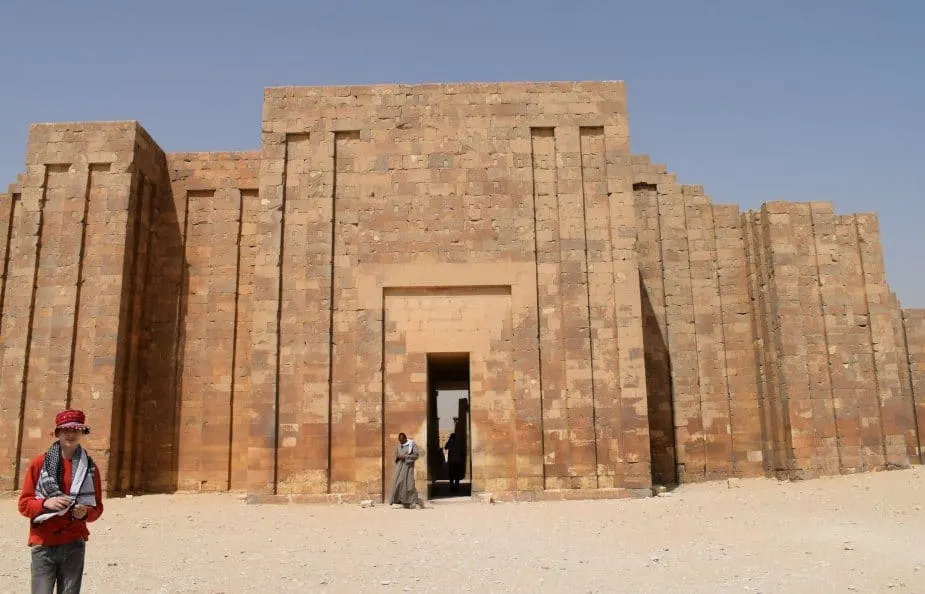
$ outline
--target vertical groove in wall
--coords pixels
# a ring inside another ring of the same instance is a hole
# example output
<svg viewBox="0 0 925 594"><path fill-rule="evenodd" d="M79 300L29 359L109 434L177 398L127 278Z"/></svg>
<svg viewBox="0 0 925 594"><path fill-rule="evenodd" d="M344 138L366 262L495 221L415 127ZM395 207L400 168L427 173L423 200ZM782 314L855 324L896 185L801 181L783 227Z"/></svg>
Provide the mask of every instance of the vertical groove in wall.
<svg viewBox="0 0 925 594"><path fill-rule="evenodd" d="M141 193L141 174L135 173L131 175L127 210L125 243L123 249L122 285L120 289L120 311L117 353L116 361L121 363L114 372L114 384L112 410L113 430L111 434L111 450L108 482L111 492L124 492L122 469L125 455L125 422L124 413L128 391L131 343L134 296L132 289L134 279L135 257L137 253L138 229L137 196ZM129 287L126 295L126 283Z"/></svg>
<svg viewBox="0 0 925 594"><path fill-rule="evenodd" d="M563 297L562 266L563 262L562 253L562 241L560 228L562 223L562 206L560 198L559 157L560 157L558 140L554 130L552 157L552 167L554 171L554 192L552 196L555 213L555 224L554 233L556 238L555 249L556 274L555 281L557 288L557 296L556 301L558 312L558 317L561 324L558 339L560 351L561 371L559 375L561 383L561 401L564 417L563 421L562 440L565 444L562 450L563 458L560 462L561 468L558 485L560 489L564 486L572 487L569 481L568 463L572 442L570 437L571 423L570 396L568 386L568 372L565 323L565 306Z"/></svg>
<svg viewBox="0 0 925 594"><path fill-rule="evenodd" d="M767 415L770 434L769 444L772 449L770 469L775 475L786 468L784 456L786 437L784 407L778 358L780 351L776 320L776 300L769 254L770 246L764 209L754 213L753 221L754 229L754 242L757 248L756 252L760 281L763 286L763 312L762 319L765 359L765 375L768 387Z"/></svg>
<svg viewBox="0 0 925 594"><path fill-rule="evenodd" d="M755 260L761 305L760 322L763 351L763 377L767 388L765 405L768 434L768 446L771 452L769 459L768 470L776 475L784 466L781 455L784 444L784 435L779 370L777 364L779 349L776 332L773 281L770 275L767 235L764 210L751 212L752 243L755 247Z"/></svg>
<svg viewBox="0 0 925 594"><path fill-rule="evenodd" d="M337 185L338 134L334 132L333 147L333 176L331 190L330 252L328 317L328 363L327 378L328 388L327 457L327 492L331 493L332 484L333 442L333 408L334 402L333 387L334 325L334 313L335 309L334 296L334 280L335 268Z"/></svg>
<svg viewBox="0 0 925 594"><path fill-rule="evenodd" d="M280 435L280 388L282 321L284 290L284 270L287 194L287 181L289 157L289 135L284 138L283 162L281 176L280 236L278 263L278 277L276 323L274 385L274 402L273 406L274 420L273 481L272 494L278 494L279 488L279 457Z"/></svg>
<svg viewBox="0 0 925 594"><path fill-rule="evenodd" d="M911 370L908 360L907 343L901 305L895 294L887 287L888 295L887 295L897 370L899 389L897 397L911 408L911 427L906 428L906 448L911 464L920 463L918 418L913 395L911 379Z"/></svg>
<svg viewBox="0 0 925 594"><path fill-rule="evenodd" d="M13 476L15 489L18 485L21 471L21 463L23 443L29 364L32 342L32 337L38 278L41 255L44 220L44 212L47 196L50 168L47 163L44 167L41 195L39 203L39 215L36 238L35 258L26 336L20 399L15 465Z"/></svg>
<svg viewBox="0 0 925 594"><path fill-rule="evenodd" d="M232 330L232 347L231 370L229 394L228 458L227 463L227 469L228 483L226 488L230 490L233 483L232 478L235 448L234 443L235 410L236 402L235 398L238 355L238 334L242 250L242 237L244 214L244 191L238 189L238 215L237 224L235 276L233 323Z"/></svg>
<svg viewBox="0 0 925 594"><path fill-rule="evenodd" d="M381 322L380 341L380 412L382 421L380 425L381 444L380 449L383 458L383 462L380 466L380 482L382 490L382 503L388 503L386 494L389 487L386 483L386 425L385 421L386 417L386 319L385 292L381 289L378 296ZM331 442L329 437L328 449L330 452L331 446ZM330 470L330 461L328 467Z"/></svg>
<svg viewBox="0 0 925 594"><path fill-rule="evenodd" d="M137 206L135 243L131 298L133 302L131 313L132 327L128 357L129 362L127 382L130 389L123 394L125 405L123 409L125 428L127 435L124 439L125 448L129 448L121 465L125 473L123 487L127 490L134 490L136 486L134 482L138 450L137 435L138 422L139 390L141 383L141 346L144 340L146 302L145 297L149 259L151 206L153 202L153 183L143 175L139 186L140 196Z"/></svg>
<svg viewBox="0 0 925 594"><path fill-rule="evenodd" d="M815 207L810 206L810 228L815 248L814 252L817 275L818 293L818 307L823 320L822 326L824 345L826 355L829 389L829 395L832 411L832 419L836 443L835 447L839 472L844 471L844 464L842 458L841 438L839 432L835 394L832 388L834 379L832 373L831 344L828 325L826 321L827 307L824 285L824 274L819 260L820 244L820 231L817 227L817 212Z"/></svg>
<svg viewBox="0 0 925 594"><path fill-rule="evenodd" d="M588 236L588 199L586 185L587 181L585 173L585 148L584 138L594 133L599 128L590 128L580 127L579 132L579 164L582 218L583 222L582 231L582 238L584 246L584 279L586 303L588 318L588 345L590 360L592 432L594 436L594 468L595 488L600 488L599 442L598 435L596 382L595 381L595 351L594 347L593 310L591 304L591 285L592 281L591 264L589 259ZM601 137L604 129L600 129Z"/></svg>
<svg viewBox="0 0 925 594"><path fill-rule="evenodd" d="M3 257L0 270L0 336L2 336L3 324L4 305L6 292L6 283L9 272L9 265L11 258L11 253L14 225L14 221L16 214L17 204L20 200L20 195L12 193L9 196L10 203L9 218L7 225L6 235L4 241L5 245L2 253Z"/></svg>
<svg viewBox="0 0 925 594"><path fill-rule="evenodd" d="M769 401L765 356L766 348L764 316L764 295L760 267L758 263L758 250L755 244L754 220L752 211L745 211L741 216L745 257L747 268L747 281L751 328L756 345L753 364L755 369L757 390L759 418L763 461L762 465L765 472L772 470L773 458L772 438L768 421Z"/></svg>
<svg viewBox="0 0 925 594"><path fill-rule="evenodd" d="M813 357L818 355L818 324L822 316L816 316L812 310L818 300L814 293L818 275L815 259L815 245L813 240L809 204L800 204L791 208L792 232L790 242L795 246L796 268L796 297L800 313L794 317L801 329L798 339L795 343L801 381L797 382L799 396L792 423L800 426L796 441L805 442L804 436L810 439L810 446L795 447L794 454L796 466L806 479L823 473L826 456L822 455L820 449L824 440L817 414L814 381Z"/></svg>
<svg viewBox="0 0 925 594"><path fill-rule="evenodd" d="M889 295L894 340L896 352L895 358L897 367L899 386L899 392L898 397L909 407L911 427L906 428L905 445L909 463L914 464L922 464L922 458L919 445L921 439L919 421L919 413L917 409L912 386L911 369L908 359L908 346L901 306L895 294L890 290Z"/></svg>
<svg viewBox="0 0 925 594"><path fill-rule="evenodd" d="M188 218L188 201L186 192L178 188L175 194L169 182L165 187L164 208L159 212L158 231L158 243L161 269L170 283L172 295L161 303L172 305L159 319L164 325L158 324L164 335L160 344L170 345L166 350L174 356L172 361L162 363L159 367L168 376L163 379L167 394L164 404L166 414L159 426L164 427L165 438L160 440L161 447L166 446L166 456L161 454L151 458L154 473L165 476L157 471L163 464L167 471L162 488L176 488L178 483L179 461L180 418L183 396L181 380L184 364L184 350L182 328L187 312L186 308L187 272L185 255ZM152 355L151 361L158 360Z"/></svg>
<svg viewBox="0 0 925 594"><path fill-rule="evenodd" d="M768 461L768 470L775 474L785 466L781 457L785 441L782 416L782 405L778 364L779 346L777 342L775 319L776 313L768 251L769 249L764 212L760 210L752 213L752 235L755 248L755 259L761 298L760 330L763 343L763 375L766 388L765 415L770 453Z"/></svg>
<svg viewBox="0 0 925 594"><path fill-rule="evenodd" d="M779 299L775 277L776 271L773 260L773 248L767 210L763 209L757 217L758 231L760 236L756 238L761 256L762 275L766 286L766 318L767 334L766 351L769 357L768 373L773 383L770 392L773 398L771 419L774 426L775 472L788 472L792 456L792 435L790 429L788 395L780 355L782 351L779 306Z"/></svg>
<svg viewBox="0 0 925 594"><path fill-rule="evenodd" d="M178 313L174 343L176 347L177 364L175 365L173 387L174 391L177 395L173 416L177 434L174 440L176 444L177 451L173 457L173 465L172 472L179 477L180 444L182 432L181 428L183 393L182 387L186 358L186 325L185 321L188 305L189 285L189 264L187 254L188 245L190 204L190 191L184 191L184 212L180 251L181 261L179 296L177 308Z"/></svg>
<svg viewBox="0 0 925 594"><path fill-rule="evenodd" d="M16 243L23 243L19 237L14 241L15 219L20 216L21 210L18 206L21 194L11 192L8 196L0 196L0 337L4 337L0 341L0 407L6 410L7 421L0 426L0 460L4 461L0 469L0 490L14 491L17 487L15 474L17 465L14 461L18 439L17 431L23 410L18 405L19 397L14 390L7 390L4 386L8 383L4 380L5 372L5 351L10 348L10 344L18 342L18 336L10 336L7 326L10 319L10 313L5 311L9 304L15 308L16 298L7 303L5 298L8 286L15 294L14 284L7 283L8 276L12 274L11 264L14 260L12 253L16 248ZM20 317L14 314L14 326ZM22 256L17 253L16 261ZM3 200L9 200L8 204Z"/></svg>
<svg viewBox="0 0 925 594"><path fill-rule="evenodd" d="M909 355L909 338L906 333L906 321L902 306L896 296L892 294L892 305L894 310L893 323L897 346L901 349L900 353L901 357L897 361L902 374L904 398L908 397L912 407L913 438L915 439L915 460L922 464L922 454L919 446L922 442L922 437L919 432L919 412L915 402L915 393L912 381L912 362Z"/></svg>
<svg viewBox="0 0 925 594"><path fill-rule="evenodd" d="M130 464L131 488L136 489L140 487L141 472L140 449L142 441L139 437L140 420L139 407L144 403L139 402L143 389L144 371L142 364L142 355L144 351L144 345L149 342L151 337L147 335L149 328L147 319L148 311L148 302L147 295L149 286L154 234L154 221L155 205L158 194L158 188L153 182L149 181L145 185L141 209L145 208L144 199L147 195L147 215L142 211L146 226L144 241L144 260L142 264L141 279L138 287L139 305L137 317L140 327L138 331L138 347L132 355L138 368L136 372L135 383L132 394L134 402L131 423L132 428L131 437L133 443Z"/></svg>
<svg viewBox="0 0 925 594"><path fill-rule="evenodd" d="M145 269L146 281L142 290L144 312L138 317L141 321L141 340L138 351L140 373L135 386L136 411L133 428L132 482L136 490L143 492L163 492L177 488L174 473L175 440L179 427L174 416L176 394L173 390L174 369L179 364L173 342L178 322L175 300L172 311L166 307L172 298L179 301L180 268L184 259L179 251L181 223L170 183L157 171L157 184L152 179L147 218ZM105 210L99 203L98 192L94 191L91 204L90 237ZM93 266L99 259L99 246L90 243L87 266ZM80 331L79 342L85 346L94 330L84 324ZM78 359L78 373L85 372L89 359L81 353ZM85 398L86 394L80 395L81 382L78 374L77 395ZM87 309L92 317L92 308Z"/></svg>
<svg viewBox="0 0 925 594"><path fill-rule="evenodd" d="M916 362L913 358L913 353L910 349L907 324L907 315L898 302L896 307L899 308L899 318L901 330L901 338L904 348L905 356L905 360L900 362L908 367L909 372L908 381L909 395L912 402L913 416L914 425L915 425L916 450L920 464L925 463L925 450L923 450L922 433L920 427L919 407L916 396L916 383L914 377Z"/></svg>
<svg viewBox="0 0 925 594"><path fill-rule="evenodd" d="M562 325L559 338L562 365L561 372L561 382L562 406L564 414L564 428L562 432L563 440L567 445L563 453L564 457L560 479L563 483L559 483L560 488L566 485L570 487L568 468L568 461L572 443L570 436L571 430L571 400L568 384L568 368L566 344L565 309L563 294L564 290L562 278L562 239L561 235L562 213L562 207L559 192L559 146L556 138L554 136L553 164L552 166L555 170L555 192L553 196L555 207L555 223L556 247L555 260L557 264L556 273L558 315Z"/></svg>
<svg viewBox="0 0 925 594"><path fill-rule="evenodd" d="M722 351L713 357L711 373L722 385L719 390L720 394L717 400L725 406L725 430L727 434L726 444L729 450L714 462L714 474L709 478L722 478L736 475L736 461L734 437L735 424L733 409L733 401L728 374L729 362L726 329L724 322L724 305L723 292L720 285L720 272L715 215L712 202L707 199L703 207L706 218L703 222L711 260L709 271L711 279L710 285L712 308L713 339L719 339L716 347ZM725 391L725 401L721 395Z"/></svg>
<svg viewBox="0 0 925 594"><path fill-rule="evenodd" d="M118 492L125 492L126 451L130 446L127 438L131 403L129 401L133 394L129 389L132 384L132 374L136 326L136 302L138 258L141 240L140 236L146 180L144 174L138 173L133 178L130 193L128 226L132 229L130 235L126 239L126 245L132 246L126 252L125 273L123 277L123 284L127 283L129 287L128 295L123 292L123 299L128 301L124 332L120 332L126 348L121 376L121 393L117 409L114 402L113 418L120 418L117 436L113 441L118 447L115 468L115 479L110 482Z"/></svg>
<svg viewBox="0 0 925 594"><path fill-rule="evenodd" d="M565 325L565 309L563 301L562 264L562 244L560 232L562 213L560 198L559 162L559 146L555 128L551 128L553 134L551 154L551 169L553 173L552 190L550 195L555 216L552 231L555 243L553 253L553 261L555 262L554 281L556 288L555 311L560 323L558 336L554 335L550 339L558 343L559 385L560 404L563 412L558 452L562 456L557 458L557 487L570 486L567 466L571 448L569 395L567 385L567 375Z"/></svg>
<svg viewBox="0 0 925 594"><path fill-rule="evenodd" d="M531 128L531 178L534 254L534 268L536 287L536 337L538 353L538 376L540 403L540 428L542 460L542 477L544 489L547 481L546 456L545 412L544 405L543 350L543 342L541 337L543 324L541 290L539 266L540 255L539 246L537 216L536 150L536 128ZM383 359L384 357L384 333L383 335ZM0 304L2 304L2 296L0 296ZM383 448L384 446L384 432L383 434ZM384 363L383 365L383 378L384 376Z"/></svg>
<svg viewBox="0 0 925 594"><path fill-rule="evenodd" d="M759 304L757 298L757 294L754 276L754 269L752 248L750 244L749 225L748 219L749 211L743 211L739 216L739 220L742 230L742 235L747 303L749 307L749 322L752 329L752 336L755 345L754 356L752 363L755 373L759 418L763 412L764 392L761 362L760 335L756 330L756 317ZM765 436L764 423L760 422L761 432L762 454L766 457L767 453L764 449Z"/></svg>

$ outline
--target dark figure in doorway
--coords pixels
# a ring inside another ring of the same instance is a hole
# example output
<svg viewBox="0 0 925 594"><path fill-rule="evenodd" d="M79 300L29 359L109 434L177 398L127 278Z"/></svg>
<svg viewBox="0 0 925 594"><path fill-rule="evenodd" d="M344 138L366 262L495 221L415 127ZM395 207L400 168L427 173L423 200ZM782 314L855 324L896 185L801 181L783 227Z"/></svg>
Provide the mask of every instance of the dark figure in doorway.
<svg viewBox="0 0 925 594"><path fill-rule="evenodd" d="M432 484L436 484L437 481L445 477L446 469L446 461L444 457L443 450L439 448L439 442L435 440L434 441L433 447L428 450L429 466L429 473L431 477Z"/></svg>
<svg viewBox="0 0 925 594"><path fill-rule="evenodd" d="M400 504L406 508L417 507L423 509L424 505L418 494L415 484L414 472L415 468L415 462L420 456L419 448L412 440L408 439L405 433L400 433L398 437L399 444L396 448L394 456L395 464L395 472L389 504Z"/></svg>
<svg viewBox="0 0 925 594"><path fill-rule="evenodd" d="M447 452L447 460L450 488L450 492L458 492L460 481L464 475L463 450L463 445L456 435L456 433L451 433L444 447Z"/></svg>

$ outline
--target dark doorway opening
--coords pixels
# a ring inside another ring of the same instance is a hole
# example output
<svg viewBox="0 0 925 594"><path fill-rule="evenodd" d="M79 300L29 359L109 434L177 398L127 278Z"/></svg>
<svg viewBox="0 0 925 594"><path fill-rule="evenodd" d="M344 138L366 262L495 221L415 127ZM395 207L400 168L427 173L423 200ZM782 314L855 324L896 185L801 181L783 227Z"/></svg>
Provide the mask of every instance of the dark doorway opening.
<svg viewBox="0 0 925 594"><path fill-rule="evenodd" d="M470 365L468 353L429 353L427 357L428 402L427 413L427 441L428 499L471 495L470 404Z"/></svg>

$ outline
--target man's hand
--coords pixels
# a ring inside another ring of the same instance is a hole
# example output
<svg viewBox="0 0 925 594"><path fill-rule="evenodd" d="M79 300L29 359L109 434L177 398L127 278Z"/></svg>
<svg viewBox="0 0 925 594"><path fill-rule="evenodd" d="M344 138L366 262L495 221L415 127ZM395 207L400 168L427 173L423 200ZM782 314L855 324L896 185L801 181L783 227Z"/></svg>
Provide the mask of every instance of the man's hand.
<svg viewBox="0 0 925 594"><path fill-rule="evenodd" d="M43 508L53 511L60 511L68 507L71 502L70 498L66 496L58 496L43 500Z"/></svg>
<svg viewBox="0 0 925 594"><path fill-rule="evenodd" d="M88 510L87 506L82 505L78 504L73 508L72 513L74 518L79 520L84 519L87 515Z"/></svg>

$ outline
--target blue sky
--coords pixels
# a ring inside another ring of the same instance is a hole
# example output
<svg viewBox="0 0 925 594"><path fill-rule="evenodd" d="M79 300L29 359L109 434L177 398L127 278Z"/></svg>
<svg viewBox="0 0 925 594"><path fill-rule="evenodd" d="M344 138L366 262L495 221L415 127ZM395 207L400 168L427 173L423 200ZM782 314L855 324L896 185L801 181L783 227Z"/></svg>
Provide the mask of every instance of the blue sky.
<svg viewBox="0 0 925 594"><path fill-rule="evenodd" d="M265 86L399 82L618 79L627 81L632 149L665 163L685 183L702 184L715 201L749 208L774 199L833 201L840 213L875 211L880 216L889 280L906 306L925 306L925 276L918 265L925 247L925 172L925 2L857 0L746 2L740 0L597 2L586 0L529 1L311 1L161 0L154 2L2 0L0 19L0 181L4 185L22 170L28 123L41 121L138 119L166 151L254 149L259 145L262 90Z"/></svg>

